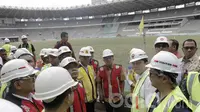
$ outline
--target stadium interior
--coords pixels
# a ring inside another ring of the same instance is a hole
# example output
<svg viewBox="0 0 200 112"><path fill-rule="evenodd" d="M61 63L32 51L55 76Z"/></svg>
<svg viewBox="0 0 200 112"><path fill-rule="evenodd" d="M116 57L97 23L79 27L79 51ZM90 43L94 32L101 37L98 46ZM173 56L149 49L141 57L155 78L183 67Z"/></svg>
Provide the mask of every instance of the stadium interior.
<svg viewBox="0 0 200 112"><path fill-rule="evenodd" d="M106 4L87 6L78 7L67 9L69 8L51 9L36 9L30 8L8 7L0 7L0 37L3 38L8 37L13 39L13 41L18 41L13 38L17 38L24 34L30 37L31 40L58 39L62 31L68 32L70 37L75 38L90 38L113 37L123 37L138 36L139 34L138 26L143 16L144 16L145 26L145 35L179 35L196 34L200 34L200 2L197 0L137 0L128 0L126 1L120 1Z"/></svg>

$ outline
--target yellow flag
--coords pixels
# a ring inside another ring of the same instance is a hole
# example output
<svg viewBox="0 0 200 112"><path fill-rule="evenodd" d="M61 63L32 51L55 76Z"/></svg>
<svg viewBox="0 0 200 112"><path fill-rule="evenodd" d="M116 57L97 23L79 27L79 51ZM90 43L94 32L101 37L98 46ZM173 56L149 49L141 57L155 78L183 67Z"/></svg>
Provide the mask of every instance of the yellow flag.
<svg viewBox="0 0 200 112"><path fill-rule="evenodd" d="M139 26L140 36L143 32L144 28L144 17L143 15L140 23Z"/></svg>

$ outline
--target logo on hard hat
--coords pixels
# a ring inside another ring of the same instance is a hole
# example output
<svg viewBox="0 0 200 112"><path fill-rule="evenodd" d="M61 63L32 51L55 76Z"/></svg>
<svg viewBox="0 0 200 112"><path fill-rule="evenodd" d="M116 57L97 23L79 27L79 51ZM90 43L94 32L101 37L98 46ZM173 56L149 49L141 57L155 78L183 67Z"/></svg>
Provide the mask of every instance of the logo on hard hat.
<svg viewBox="0 0 200 112"><path fill-rule="evenodd" d="M165 38L160 38L161 41L165 40L163 39Z"/></svg>
<svg viewBox="0 0 200 112"><path fill-rule="evenodd" d="M134 53L133 55L132 53L132 60L135 56Z"/></svg>
<svg viewBox="0 0 200 112"><path fill-rule="evenodd" d="M171 66L177 68L178 66L178 65L165 62L157 60L154 60L154 62L166 65Z"/></svg>
<svg viewBox="0 0 200 112"><path fill-rule="evenodd" d="M87 54L90 52L87 50L84 52Z"/></svg>

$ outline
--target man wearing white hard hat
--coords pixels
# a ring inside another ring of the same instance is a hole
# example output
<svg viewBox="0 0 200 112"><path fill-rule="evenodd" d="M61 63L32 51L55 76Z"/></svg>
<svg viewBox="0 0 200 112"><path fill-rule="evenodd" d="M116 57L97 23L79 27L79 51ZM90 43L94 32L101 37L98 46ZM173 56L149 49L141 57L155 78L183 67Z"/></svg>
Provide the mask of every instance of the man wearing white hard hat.
<svg viewBox="0 0 200 112"><path fill-rule="evenodd" d="M35 55L36 57L35 50L36 52L34 45L30 43L28 43L28 37L26 35L22 35L21 40L22 38L22 44L19 45L18 48L27 48L25 49L30 50L28 51L34 55L34 59L36 60L36 59Z"/></svg>
<svg viewBox="0 0 200 112"><path fill-rule="evenodd" d="M173 54L169 52L165 51L161 51L155 55L152 59L150 63L146 67L150 68L150 79L152 83L152 87L153 86L157 89L153 95L151 99L149 104L148 111L146 112L191 112L193 111L187 99L181 91L181 90L177 84L176 79L180 71L179 66L180 66L180 62L177 57Z"/></svg>
<svg viewBox="0 0 200 112"><path fill-rule="evenodd" d="M0 111L3 112L23 112L21 108L13 103L3 99L0 99Z"/></svg>
<svg viewBox="0 0 200 112"><path fill-rule="evenodd" d="M94 105L96 101L96 90L95 79L96 75L92 66L89 65L89 63L91 55L90 51L88 47L84 47L80 49L79 54L80 64L79 71L78 80L80 80L86 92L86 104L87 112L94 112L95 110Z"/></svg>
<svg viewBox="0 0 200 112"><path fill-rule="evenodd" d="M53 66L58 66L60 61L59 62L58 55L59 57L58 50L59 49L50 49L49 53L48 54L49 63Z"/></svg>
<svg viewBox="0 0 200 112"><path fill-rule="evenodd" d="M85 91L82 84L80 83L78 83L77 87L74 91L74 99L73 108L73 112L88 112L86 111L85 98ZM70 57L67 57L65 58L61 61L60 66L64 68L69 71L70 74L73 79L78 82L77 78L79 73L78 69L79 65L78 60L77 62L74 58Z"/></svg>
<svg viewBox="0 0 200 112"><path fill-rule="evenodd" d="M64 58L68 57L72 57L72 52L67 46L63 46L58 49L59 50L58 53L59 56L58 57L60 61L61 62Z"/></svg>
<svg viewBox="0 0 200 112"><path fill-rule="evenodd" d="M7 92L5 96L5 99L17 105L22 108L24 112L26 112L28 109L29 111L30 112L39 112L43 110L42 102L34 99L33 96L32 92L34 92L34 89L35 75L38 71L36 70L28 64L28 62L22 59L15 59L8 62L2 67L1 74L1 81L3 84L6 83L8 84L7 89L4 91L8 91Z"/></svg>
<svg viewBox="0 0 200 112"><path fill-rule="evenodd" d="M74 101L74 92L73 94L74 88L77 84L72 78L69 72L63 68L59 67L51 67L42 71L38 76L35 82L35 98L39 100L42 100L45 108L46 109L41 112L66 112L72 105ZM37 112L39 111L34 111Z"/></svg>
<svg viewBox="0 0 200 112"><path fill-rule="evenodd" d="M87 46L90 50L91 56L90 61L90 65L93 66L95 73L97 74L99 66L99 64L98 60L94 59L94 50L92 46Z"/></svg>
<svg viewBox="0 0 200 112"><path fill-rule="evenodd" d="M146 112L146 110L150 101L150 96L154 93L156 89L151 85L151 82L149 76L149 69L145 67L148 63L148 57L146 53L143 50L135 48L131 53L130 56L130 63L132 64L134 72L137 74L136 77L137 82L136 85L133 85L134 87L132 98L132 106L131 111L134 112Z"/></svg>
<svg viewBox="0 0 200 112"><path fill-rule="evenodd" d="M126 79L128 83L130 86L130 93L132 93L135 87L137 80L136 79L136 75L137 75L133 69L133 67L132 63L129 63L127 71ZM134 50L138 48L132 48L130 52L129 53L129 57L131 55L133 51L136 51ZM131 57L130 58L131 60Z"/></svg>
<svg viewBox="0 0 200 112"><path fill-rule="evenodd" d="M33 54L29 52L26 48L20 48L18 49L17 49L14 55L15 58L18 59L23 59L27 61L34 69L36 65L36 62L35 62Z"/></svg>
<svg viewBox="0 0 200 112"><path fill-rule="evenodd" d="M43 59L44 64L42 68L41 67L41 71L42 71L52 66L50 62L49 61L49 53L51 50L51 48L49 48L45 50L44 53L44 61Z"/></svg>
<svg viewBox="0 0 200 112"><path fill-rule="evenodd" d="M6 51L7 56L9 56L11 51L11 46L13 45L10 45L10 40L7 38L5 38L4 41L5 44L1 47L4 48Z"/></svg>
<svg viewBox="0 0 200 112"><path fill-rule="evenodd" d="M169 45L168 38L163 36L161 36L157 38L154 44L154 45L156 52L157 53L161 51L168 51L169 49Z"/></svg>
<svg viewBox="0 0 200 112"><path fill-rule="evenodd" d="M17 49L17 47L15 46L11 46L11 50L9 55L8 58L9 59L11 60L16 58L15 57L14 55Z"/></svg>
<svg viewBox="0 0 200 112"><path fill-rule="evenodd" d="M123 110L123 96L124 88L125 74L122 65L116 64L114 64L114 54L110 49L106 49L103 51L103 55L102 55L105 65L101 66L99 69L98 73L97 77L98 76L97 80L99 89L100 101L102 101L103 99L106 108L106 112L114 112L112 111L118 112L122 112ZM120 105L116 107L112 105Z"/></svg>

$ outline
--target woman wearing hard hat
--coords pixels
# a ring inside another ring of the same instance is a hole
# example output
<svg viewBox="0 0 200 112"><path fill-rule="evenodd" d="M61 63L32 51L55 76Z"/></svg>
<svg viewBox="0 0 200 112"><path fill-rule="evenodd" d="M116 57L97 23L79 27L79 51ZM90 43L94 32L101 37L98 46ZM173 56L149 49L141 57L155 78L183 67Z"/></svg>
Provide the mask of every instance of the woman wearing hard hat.
<svg viewBox="0 0 200 112"><path fill-rule="evenodd" d="M177 57L173 54L169 52L165 51L161 51L155 55L152 59L149 65L145 66L150 68L150 79L152 83L152 87L153 86L157 89L150 101L147 112L192 112L192 108L187 99L183 94L177 84L176 79L180 71L179 66L180 66L180 62Z"/></svg>
<svg viewBox="0 0 200 112"><path fill-rule="evenodd" d="M74 99L73 108L73 112L88 112L86 111L85 98L85 91L82 84L80 83L78 83L77 87L74 91ZM65 58L61 61L60 66L64 68L69 71L70 74L72 78L76 81L77 81L77 78L79 73L78 68L79 64L74 58L70 57L67 57Z"/></svg>
<svg viewBox="0 0 200 112"><path fill-rule="evenodd" d="M74 99L74 96L73 89L78 83L74 81L68 71L63 68L59 67L51 67L44 70L40 73L36 79L35 84L35 98L39 100L42 100L45 108L46 109L41 112L66 112L66 110L68 110L73 103Z"/></svg>
<svg viewBox="0 0 200 112"><path fill-rule="evenodd" d="M148 97L150 96L154 93L156 89L151 85L151 82L149 78L149 69L145 67L147 65L148 61L148 57L144 51L140 49L135 48L131 53L130 56L130 63L132 64L133 68L133 69L137 75L136 74L136 78L137 82L133 91L132 100L132 106L131 111L134 112L145 112L148 106L150 98Z"/></svg>

